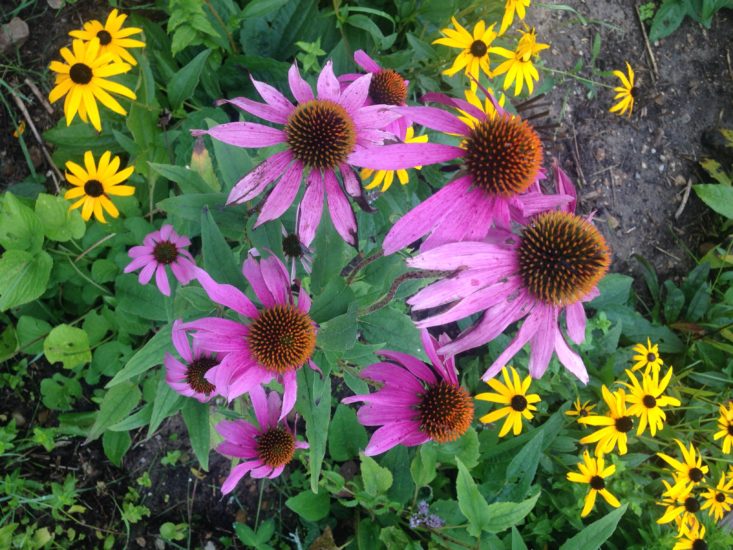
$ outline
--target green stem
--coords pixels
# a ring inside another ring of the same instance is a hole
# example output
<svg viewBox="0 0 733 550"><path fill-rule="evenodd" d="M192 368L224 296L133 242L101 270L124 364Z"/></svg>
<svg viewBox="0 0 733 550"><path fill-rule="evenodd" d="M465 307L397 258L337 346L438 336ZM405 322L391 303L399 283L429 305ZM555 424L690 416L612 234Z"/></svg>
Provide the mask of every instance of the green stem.
<svg viewBox="0 0 733 550"><path fill-rule="evenodd" d="M561 75L593 85L599 86L611 89L615 88L614 86L597 81L596 81L565 71L548 67L539 67L541 70L555 74Z"/></svg>

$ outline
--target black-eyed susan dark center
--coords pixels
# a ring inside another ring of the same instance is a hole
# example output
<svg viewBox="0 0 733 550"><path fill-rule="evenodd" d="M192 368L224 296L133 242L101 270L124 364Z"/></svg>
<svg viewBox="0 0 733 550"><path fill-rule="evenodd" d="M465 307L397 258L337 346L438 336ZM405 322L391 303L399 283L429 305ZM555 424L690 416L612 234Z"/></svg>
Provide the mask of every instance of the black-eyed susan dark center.
<svg viewBox="0 0 733 550"><path fill-rule="evenodd" d="M520 272L524 285L534 297L545 303L560 306L568 305L576 302L588 294L596 285L607 271L610 261L610 253L605 241L598 230L589 222L576 215L564 212L553 211L537 215L523 231L519 248L519 260Z"/></svg>
<svg viewBox="0 0 733 550"><path fill-rule="evenodd" d="M487 44L481 40L474 40L469 48L471 54L475 57L482 57L487 54L488 50Z"/></svg>
<svg viewBox="0 0 733 550"><path fill-rule="evenodd" d="M589 409L583 408L579 411L579 415L582 417L585 417L589 415L590 413Z"/></svg>
<svg viewBox="0 0 733 550"><path fill-rule="evenodd" d="M733 423L729 423L727 427L728 435L733 436Z"/></svg>
<svg viewBox="0 0 733 550"><path fill-rule="evenodd" d="M316 332L310 317L291 305L278 305L262 310L257 319L249 326L248 343L250 350L258 362L268 370L280 374L301 367L311 356L314 350L316 341Z"/></svg>
<svg viewBox="0 0 733 550"><path fill-rule="evenodd" d="M617 431L622 433L626 433L630 431L633 427L633 419L628 416L623 416L615 419L615 426Z"/></svg>
<svg viewBox="0 0 733 550"><path fill-rule="evenodd" d="M706 542L701 539L697 539L693 541L692 546L692 550L708 550L708 546Z"/></svg>
<svg viewBox="0 0 733 550"><path fill-rule="evenodd" d="M474 415L474 407L471 397L464 388L442 381L428 387L423 395L417 409L419 414L420 430L434 441L441 443L454 440L464 434L470 425Z"/></svg>
<svg viewBox="0 0 733 550"><path fill-rule="evenodd" d="M522 412L526 409L528 404L527 400L524 396L520 395L516 395L511 398L510 403L512 409L518 412Z"/></svg>
<svg viewBox="0 0 733 550"><path fill-rule="evenodd" d="M167 265L172 263L178 258L178 250L177 246L169 241L161 241L156 243L153 250L153 256L158 263Z"/></svg>
<svg viewBox="0 0 733 550"><path fill-rule="evenodd" d="M295 438L289 431L284 428L276 427L269 429L257 437L257 442L256 449L259 457L265 465L275 468L286 465L292 460L295 450Z"/></svg>
<svg viewBox="0 0 733 550"><path fill-rule="evenodd" d="M654 396L650 395L644 395L642 399L642 402L645 407L650 409L656 407L656 400Z"/></svg>
<svg viewBox="0 0 733 550"><path fill-rule="evenodd" d="M92 80L93 74L91 67L83 63L76 63L71 66L69 71L69 75L72 81L76 84L88 84Z"/></svg>
<svg viewBox="0 0 733 550"><path fill-rule="evenodd" d="M286 256L293 258L299 258L303 256L303 248L300 240L297 235L293 234L289 234L283 238L282 243L283 251Z"/></svg>
<svg viewBox="0 0 733 550"><path fill-rule="evenodd" d="M287 141L294 157L309 167L322 169L333 168L344 162L349 154L353 151L356 141L356 132L353 120L343 107L336 103L328 100L313 100L300 104L291 114L284 129L287 137Z"/></svg>
<svg viewBox="0 0 733 550"><path fill-rule="evenodd" d="M107 31L103 29L99 31L98 30L97 37L99 40L100 45L104 46L109 44L112 40L112 38L111 34Z"/></svg>
<svg viewBox="0 0 733 550"><path fill-rule="evenodd" d="M97 180L92 179L87 181L84 185L84 191L87 196L94 198L98 197L104 194L104 188L101 182Z"/></svg>
<svg viewBox="0 0 733 550"><path fill-rule="evenodd" d="M605 489L605 483L603 478L597 475L593 475L595 476L592 476L589 483L592 489L600 491L601 490Z"/></svg>
<svg viewBox="0 0 733 550"><path fill-rule="evenodd" d="M688 474L691 481L695 482L699 482L703 479L704 475L701 469L694 467L689 470Z"/></svg>
<svg viewBox="0 0 733 550"><path fill-rule="evenodd" d="M373 74L369 89L369 96L374 104L399 105L404 105L407 95L407 83L398 73L390 69L385 69Z"/></svg>
<svg viewBox="0 0 733 550"><path fill-rule="evenodd" d="M695 513L699 511L700 505L697 499L693 497L687 497L684 502L684 506L686 511L690 513Z"/></svg>
<svg viewBox="0 0 733 550"><path fill-rule="evenodd" d="M488 118L475 125L465 143L465 163L473 184L492 196L510 197L523 192L534 182L540 169L542 160L542 146L539 137L530 125L518 117L497 115L492 118Z"/></svg>
<svg viewBox="0 0 733 550"><path fill-rule="evenodd" d="M725 495L722 493L716 493L715 497L715 501L719 503L723 503L726 499Z"/></svg>
<svg viewBox="0 0 733 550"><path fill-rule="evenodd" d="M186 375L186 380L191 388L196 392L208 395L215 391L215 385L211 383L205 378L205 374L212 368L219 364L215 358L203 356L193 360L188 367Z"/></svg>
<svg viewBox="0 0 733 550"><path fill-rule="evenodd" d="M651 352L647 354L647 362L652 363L657 361L657 357L655 353L651 353Z"/></svg>

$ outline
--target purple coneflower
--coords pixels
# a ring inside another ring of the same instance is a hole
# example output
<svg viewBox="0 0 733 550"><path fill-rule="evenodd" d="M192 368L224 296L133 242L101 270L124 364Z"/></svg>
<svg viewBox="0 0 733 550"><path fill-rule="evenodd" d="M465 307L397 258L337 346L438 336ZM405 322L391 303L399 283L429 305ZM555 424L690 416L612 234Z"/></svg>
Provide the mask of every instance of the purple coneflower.
<svg viewBox="0 0 733 550"><path fill-rule="evenodd" d="M172 338L173 344L182 359L184 364L169 353L165 354L164 363L166 370L166 381L173 390L182 395L195 398L202 403L209 401L216 393L214 385L206 379L205 374L219 363L217 354L207 352L201 349L196 341L190 345L181 321L177 320L173 324Z"/></svg>
<svg viewBox="0 0 733 550"><path fill-rule="evenodd" d="M373 393L345 398L343 403L365 402L358 412L358 419L364 426L381 426L373 434L365 450L366 455L376 455L387 451L396 445L415 446L431 440L441 443L454 440L464 434L470 425L474 414L473 402L467 391L459 385L453 358L441 359L435 351L439 343L423 329L421 337L425 351L433 365L428 365L415 357L401 352L384 350L378 353L386 360L362 369L361 377L382 383L382 388ZM445 345L450 341L446 335L441 335L440 344Z"/></svg>
<svg viewBox="0 0 733 550"><path fill-rule="evenodd" d="M222 486L222 494L229 494L247 472L254 478L275 478L283 472L284 468L292 459L296 449L305 449L309 447L307 442L297 440L294 433L286 423L279 422L287 413L282 405L280 395L273 391L267 395L261 387L256 386L249 393L258 427L244 420L222 421L215 428L225 440L217 448L218 452L226 456L244 459L244 461L234 467Z"/></svg>
<svg viewBox="0 0 733 550"><path fill-rule="evenodd" d="M488 94L495 108L487 113L466 101L431 93L430 97L460 110L458 115L433 107L402 107L395 110L406 115L414 122L462 138L460 147L441 144L401 144L387 145L377 150L358 150L351 158L353 164L376 169L393 170L451 160L462 160L463 167L458 176L439 191L403 216L386 235L382 246L386 255L394 253L425 235L429 235L420 250L426 250L449 242L483 240L493 225L508 230L512 220L523 223L532 215L567 203L569 197L562 195L543 195L538 182L544 175L542 170L543 150L539 136L528 122L508 113Z"/></svg>
<svg viewBox="0 0 733 550"><path fill-rule="evenodd" d="M258 261L251 254L243 265L243 273L262 305L259 310L244 293L232 285L216 283L204 269L197 269L197 279L211 300L249 319L245 322L213 317L199 319L184 324L184 330L193 332L194 341L203 349L220 353L221 362L206 372L205 378L214 385L218 394L226 397L229 401L275 378L283 384L283 417L292 409L297 395L296 371L307 363L312 369L319 370L311 358L316 344L316 326L308 314L311 303L310 296L295 283L298 292L296 304L287 270L280 260L274 256Z"/></svg>
<svg viewBox="0 0 733 550"><path fill-rule="evenodd" d="M365 106L373 74L362 75L342 91L329 60L318 77L316 97L308 83L300 76L296 63L289 70L289 85L297 104L293 104L281 93L270 85L253 79L253 84L266 103L261 103L242 97L226 101L245 111L273 123L283 125L281 129L250 122L236 122L219 125L209 130L193 130L193 135L207 134L222 142L245 148L256 148L284 144L287 149L274 154L254 169L235 185L228 197L228 204L246 202L260 195L270 183L276 182L265 200L255 226L280 217L290 206L297 196L303 176L307 174L307 185L298 209L297 235L307 247L313 240L321 217L325 193L330 214L335 228L344 240L352 245L357 245L357 228L355 216L344 191L354 197L361 197L361 185L351 166L351 157L355 152L377 150L384 140L394 137L382 129L401 116L383 105Z"/></svg>
<svg viewBox="0 0 733 550"><path fill-rule="evenodd" d="M196 265L194 259L186 248L192 243L187 237L178 235L170 224L164 224L160 230L149 233L143 240L143 245L132 247L127 253L133 260L124 268L124 274L141 269L138 279L140 284L146 285L155 273L156 285L162 294L170 296L170 287L165 267L169 266L176 279L183 285L187 284L195 278Z"/></svg>
<svg viewBox="0 0 733 550"><path fill-rule="evenodd" d="M494 377L502 368L526 343L530 343L529 373L536 378L543 376L554 350L562 364L585 384L589 377L581 359L568 345L558 323L563 312L568 335L577 345L585 339L586 318L583 303L598 295L597 284L606 272L610 262L610 252L603 237L589 221L566 210L545 212L532 218L520 236L501 230L494 230L486 241L468 241L438 246L406 261L411 267L432 270L456 270L455 274L423 289L407 301L416 311L448 305L447 310L431 315L416 324L421 328L442 325L483 311L482 318L453 342L441 346L440 353L450 356L479 346L494 339L515 321L524 320L515 337L484 374L484 380ZM569 183L566 175L563 180L558 185Z"/></svg>

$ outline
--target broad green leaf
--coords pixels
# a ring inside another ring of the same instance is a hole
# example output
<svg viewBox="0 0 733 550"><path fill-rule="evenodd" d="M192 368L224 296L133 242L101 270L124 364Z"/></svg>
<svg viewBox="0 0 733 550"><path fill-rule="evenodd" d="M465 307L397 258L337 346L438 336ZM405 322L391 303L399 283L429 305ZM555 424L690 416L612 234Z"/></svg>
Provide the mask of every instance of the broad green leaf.
<svg viewBox="0 0 733 550"><path fill-rule="evenodd" d="M120 271L120 268L112 261L106 258L101 258L94 261L91 268L91 274L94 281L100 284L107 283L113 281Z"/></svg>
<svg viewBox="0 0 733 550"><path fill-rule="evenodd" d="M418 487L427 486L437 476L436 465L436 452L433 447L425 445L421 445L412 462L410 468L413 480Z"/></svg>
<svg viewBox="0 0 733 550"><path fill-rule="evenodd" d="M699 162L701 165L715 181L721 184L729 186L733 184L733 180L731 178L724 170L719 162L713 159L705 159Z"/></svg>
<svg viewBox="0 0 733 550"><path fill-rule="evenodd" d="M171 336L172 326L168 325L162 328L141 348L132 357L126 364L105 387L110 388L125 382L134 377L144 373L150 369L161 364L163 360L165 352L172 348Z"/></svg>
<svg viewBox="0 0 733 550"><path fill-rule="evenodd" d="M155 398L153 402L153 408L146 439L151 437L165 419L174 414L182 407L185 397L173 390L166 381L165 376L165 369L161 369Z"/></svg>
<svg viewBox="0 0 733 550"><path fill-rule="evenodd" d="M157 289L154 276L147 285L141 285L138 281L138 276L131 274L121 274L114 280L117 293L119 311L131 313L143 318L155 321L168 321L168 316L166 310L166 297ZM169 275L169 282L172 276Z"/></svg>
<svg viewBox="0 0 733 550"><path fill-rule="evenodd" d="M456 490L459 508L468 521L468 533L477 538L481 535L482 530L487 530L489 519L489 505L480 493L478 488L469 471L460 459L456 457L456 464L458 468L458 473L456 481Z"/></svg>
<svg viewBox="0 0 733 550"><path fill-rule="evenodd" d="M63 166L67 160L72 160L78 163L86 151L90 149L96 159L106 151L115 153L120 151L120 147L112 134L105 126L101 134L96 131L90 124L86 124L80 121L73 123L67 127L64 118L60 118L56 126L43 133L45 141L54 144L56 148L52 155L57 166Z"/></svg>
<svg viewBox="0 0 733 550"><path fill-rule="evenodd" d="M41 222L45 236L51 240L61 242L65 242L72 239L79 239L84 236L86 229L86 225L80 214L79 209L69 210L70 202L59 196L55 196L42 193L38 195L35 205L35 212Z"/></svg>
<svg viewBox="0 0 733 550"><path fill-rule="evenodd" d="M149 165L152 170L165 178L178 184L183 194L208 193L214 191L201 177L198 173L186 167L167 164L156 163L150 162Z"/></svg>
<svg viewBox="0 0 733 550"><path fill-rule="evenodd" d="M113 431L129 431L149 424L153 407L153 403L146 403L145 405L124 419L117 423L109 426L108 430Z"/></svg>
<svg viewBox="0 0 733 550"><path fill-rule="evenodd" d="M199 463L204 470L208 470L209 465L210 437L209 406L199 402L195 399L191 398L185 401L182 410L182 415L188 431L190 443Z"/></svg>
<svg viewBox="0 0 733 550"><path fill-rule="evenodd" d="M489 505L487 512L487 520L483 527L483 529L490 533L498 533L516 525L526 517L533 509L540 495L539 491L533 496L521 502L496 502Z"/></svg>
<svg viewBox="0 0 733 550"><path fill-rule="evenodd" d="M627 303L630 295L633 278L623 274L610 273L599 282L598 287L600 295L590 302L589 306L597 310L603 310L610 305L622 305Z"/></svg>
<svg viewBox="0 0 733 550"><path fill-rule="evenodd" d="M467 468L472 468L479 462L479 445L477 431L471 426L461 437L456 440L440 444L433 442L425 443L435 449L438 462L449 463L455 463L458 458Z"/></svg>
<svg viewBox="0 0 733 550"><path fill-rule="evenodd" d="M391 471L387 468L381 466L371 457L360 453L361 465L361 474L365 492L371 496L375 496L386 493L393 484L393 477Z"/></svg>
<svg viewBox="0 0 733 550"><path fill-rule="evenodd" d="M192 97L197 86L202 72L208 58L212 50L206 49L202 51L186 65L176 72L167 84L168 96L172 110L178 110L182 105L184 101Z"/></svg>
<svg viewBox="0 0 733 550"><path fill-rule="evenodd" d="M625 504L620 507L612 511L600 519L590 524L572 538L567 540L560 548L560 550L598 550L602 545L613 533L616 529L618 523L629 505Z"/></svg>
<svg viewBox="0 0 733 550"><path fill-rule="evenodd" d="M384 348L408 353L419 358L426 359L422 346L419 332L411 318L406 314L392 307L387 306L361 318L360 325L366 342L384 342Z"/></svg>
<svg viewBox="0 0 733 550"><path fill-rule="evenodd" d="M65 324L54 327L45 339L43 346L46 359L51 363L61 362L64 368L71 369L91 361L92 357L87 333L82 329Z"/></svg>
<svg viewBox="0 0 733 550"><path fill-rule="evenodd" d="M325 351L342 352L352 349L356 342L357 334L357 310L356 305L352 303L347 312L321 324L317 336L317 345Z"/></svg>
<svg viewBox="0 0 733 550"><path fill-rule="evenodd" d="M28 355L32 355L43 351L43 341L46 336L51 330L52 326L45 321L28 316L23 315L18 320L16 327L20 351Z"/></svg>
<svg viewBox="0 0 733 550"><path fill-rule="evenodd" d="M506 481L507 485L502 493L502 500L519 500L525 498L531 484L534 479L541 455L544 444L544 433L541 429L533 431L536 435L517 453L509 464L506 471Z"/></svg>
<svg viewBox="0 0 733 550"><path fill-rule="evenodd" d="M307 521L315 522L327 517L330 512L330 497L327 492L323 492L316 494L309 490L305 490L294 496L287 499L285 503L287 507L295 512Z"/></svg>
<svg viewBox="0 0 733 550"><path fill-rule="evenodd" d="M323 371L323 377L307 366L300 369L297 374L298 392L296 405L305 420L306 428L306 439L309 443L310 469L310 479L311 489L314 493L318 492L318 483L326 448L326 441L330 423L331 401L331 384L330 369L325 361L318 364Z"/></svg>
<svg viewBox="0 0 733 550"><path fill-rule="evenodd" d="M71 409L73 404L77 398L81 397L82 393L82 389L80 384L75 378L69 377L57 373L50 377L42 380L40 386L42 402L48 408L54 410L66 411Z"/></svg>
<svg viewBox="0 0 733 550"><path fill-rule="evenodd" d="M128 431L106 431L103 435L102 439L103 449L106 456L115 466L120 467L124 455L131 446L131 438Z"/></svg>
<svg viewBox="0 0 733 550"><path fill-rule="evenodd" d="M108 390L103 398L94 423L91 428L87 437L88 441L95 440L108 428L126 418L129 414L139 402L141 398L141 392L137 385L131 382L127 382L117 385Z"/></svg>
<svg viewBox="0 0 733 550"><path fill-rule="evenodd" d="M364 449L368 441L368 436L366 430L358 421L356 414L353 409L344 405L338 405L329 428L328 447L328 451L331 458L336 461L345 461L358 456L359 452Z"/></svg>
<svg viewBox="0 0 733 550"><path fill-rule="evenodd" d="M243 275L231 249L218 227L208 208L204 208L201 213L201 218L203 258L203 266L212 278L218 282L238 286L243 283Z"/></svg>
<svg viewBox="0 0 733 550"><path fill-rule="evenodd" d="M0 363L13 356L18 348L18 339L15 327L11 324L8 324L0 333Z"/></svg>
<svg viewBox="0 0 733 550"><path fill-rule="evenodd" d="M700 199L708 205L711 209L729 219L733 219L733 186L726 186L719 184L700 184L692 186Z"/></svg>
<svg viewBox="0 0 733 550"><path fill-rule="evenodd" d="M687 12L686 6L682 0L666 0L659 8L654 17L649 34L649 39L652 43L673 33L681 24Z"/></svg>
<svg viewBox="0 0 733 550"><path fill-rule="evenodd" d="M512 527L511 550L528 550L528 548L523 540L521 535L514 525Z"/></svg>
<svg viewBox="0 0 733 550"><path fill-rule="evenodd" d="M241 17L244 18L261 17L277 10L286 4L290 0L254 0L249 3L241 13Z"/></svg>
<svg viewBox="0 0 733 550"><path fill-rule="evenodd" d="M43 226L40 219L33 210L24 204L11 193L6 191L0 215L0 245L8 250L21 250L33 252L40 250L44 239Z"/></svg>

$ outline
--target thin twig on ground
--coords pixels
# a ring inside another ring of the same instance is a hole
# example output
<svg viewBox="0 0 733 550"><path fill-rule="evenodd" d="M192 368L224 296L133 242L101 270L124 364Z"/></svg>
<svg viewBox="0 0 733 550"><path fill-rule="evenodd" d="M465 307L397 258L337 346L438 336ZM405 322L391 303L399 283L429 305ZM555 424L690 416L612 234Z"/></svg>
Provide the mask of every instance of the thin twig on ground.
<svg viewBox="0 0 733 550"><path fill-rule="evenodd" d="M678 261L678 262L682 260L681 259L675 255L668 251L667 251L656 245L654 245L654 248L666 255Z"/></svg>
<svg viewBox="0 0 733 550"><path fill-rule="evenodd" d="M54 113L53 107L50 104L33 81L26 77L24 81L28 86L39 101L49 114L53 115Z"/></svg>
<svg viewBox="0 0 733 550"><path fill-rule="evenodd" d="M27 124L41 148L42 152L52 171L52 173L56 176L52 178L57 194L60 193L60 189L59 182L64 180L64 177L53 162L52 158L41 137L25 105L19 95L14 92L11 96L19 110L20 110Z"/></svg>
<svg viewBox="0 0 733 550"><path fill-rule="evenodd" d="M577 139L577 134L573 123L571 125L573 136L573 140L574 148L572 152L576 166L578 175L581 183L584 188L587 184L587 180L585 178L582 168L580 160L579 149Z"/></svg>
<svg viewBox="0 0 733 550"><path fill-rule="evenodd" d="M655 84L659 76L659 72L656 60L652 50L644 24L641 18L639 7L635 5L635 10L639 24L644 40L647 54L649 58L652 68L652 72L651 74Z"/></svg>
<svg viewBox="0 0 733 550"><path fill-rule="evenodd" d="M683 212L688 201L692 185L692 178L688 178L687 184L685 188L681 203L680 204L674 215L675 220L679 218Z"/></svg>

